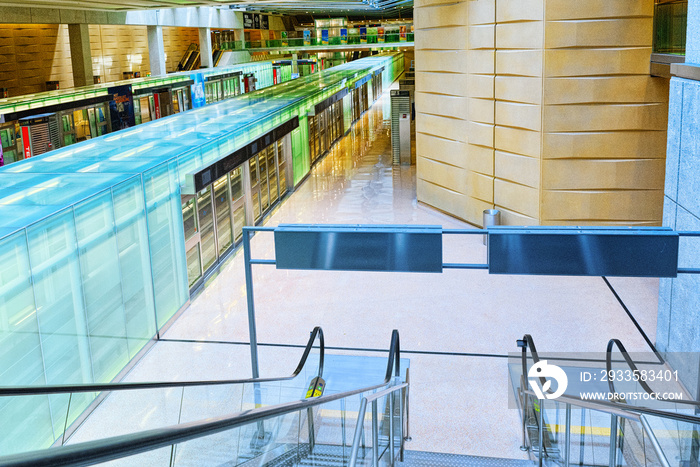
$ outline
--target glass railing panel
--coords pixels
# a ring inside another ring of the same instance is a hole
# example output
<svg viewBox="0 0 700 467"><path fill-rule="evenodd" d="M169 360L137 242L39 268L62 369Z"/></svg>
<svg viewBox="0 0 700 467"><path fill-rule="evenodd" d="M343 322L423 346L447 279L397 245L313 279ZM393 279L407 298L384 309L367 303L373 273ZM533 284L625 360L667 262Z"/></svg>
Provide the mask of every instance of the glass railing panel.
<svg viewBox="0 0 700 467"><path fill-rule="evenodd" d="M68 430L70 435L65 444L73 444L101 439L109 437L129 434L145 430L165 427L177 424L183 400L183 387L163 388L102 392L96 400L100 404L88 413L84 409L72 403L69 415L69 419L76 425ZM82 394L73 394L72 397L80 396Z"/></svg>
<svg viewBox="0 0 700 467"><path fill-rule="evenodd" d="M0 398L0 417L3 421L0 425L0 455L7 455L43 449L55 443L60 443L64 437L64 428L72 422L69 416L68 410L69 394L61 395L9 396Z"/></svg>
<svg viewBox="0 0 700 467"><path fill-rule="evenodd" d="M172 462L174 451L172 446L161 448L103 463L93 464L105 467L120 467L143 466L154 466L165 467L173 465ZM191 464L194 465L203 465L201 464Z"/></svg>
<svg viewBox="0 0 700 467"><path fill-rule="evenodd" d="M688 422L679 421L655 416L643 415L644 420L647 424L651 433L647 436L650 438L653 436L661 451L661 455L672 465L679 465L686 466L699 465L700 461L700 425Z"/></svg>
<svg viewBox="0 0 700 467"><path fill-rule="evenodd" d="M288 414L258 422L252 423L216 434L181 443L175 446L172 465L179 466L221 465L234 466L244 464L248 466L256 466L263 465L273 460L282 458L293 459L297 454L299 447L299 435L300 425L298 412Z"/></svg>

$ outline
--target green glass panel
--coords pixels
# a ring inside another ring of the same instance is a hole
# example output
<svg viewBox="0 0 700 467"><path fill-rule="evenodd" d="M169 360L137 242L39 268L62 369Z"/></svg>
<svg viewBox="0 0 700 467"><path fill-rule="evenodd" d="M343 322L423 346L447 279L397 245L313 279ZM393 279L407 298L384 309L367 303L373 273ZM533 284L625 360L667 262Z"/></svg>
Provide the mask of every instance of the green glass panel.
<svg viewBox="0 0 700 467"><path fill-rule="evenodd" d="M156 333L156 325L148 245L148 233L140 177L120 185L113 190L115 220L123 298L129 356L133 358Z"/></svg>
<svg viewBox="0 0 700 467"><path fill-rule="evenodd" d="M36 304L47 384L80 383L93 382L92 361L83 293L73 214L72 210L66 210L61 213L36 224L28 229L28 241ZM50 396L54 433L62 433L64 425L67 400L61 396ZM71 404L77 407L85 408L93 397L89 393L74 396Z"/></svg>
<svg viewBox="0 0 700 467"><path fill-rule="evenodd" d="M45 384L38 325L30 275L28 252L25 233L23 231L0 241L0 334L0 379L4 385ZM36 397L10 397L0 398L0 417L3 421L0 425L0 452L7 454L22 451L43 448L54 441L48 397L44 396ZM34 420L33 424L24 423L29 419Z"/></svg>
<svg viewBox="0 0 700 467"><path fill-rule="evenodd" d="M157 324L160 329L188 300L186 260L184 248L184 235L182 227L182 212L176 166L176 162L169 162L149 171L144 176L144 180L152 274L153 278Z"/></svg>
<svg viewBox="0 0 700 467"><path fill-rule="evenodd" d="M129 355L126 337L126 327L121 286L121 275L115 231L111 190L80 204L75 207L76 234L79 250L82 285L90 343L94 380L105 383L113 379L129 360Z"/></svg>

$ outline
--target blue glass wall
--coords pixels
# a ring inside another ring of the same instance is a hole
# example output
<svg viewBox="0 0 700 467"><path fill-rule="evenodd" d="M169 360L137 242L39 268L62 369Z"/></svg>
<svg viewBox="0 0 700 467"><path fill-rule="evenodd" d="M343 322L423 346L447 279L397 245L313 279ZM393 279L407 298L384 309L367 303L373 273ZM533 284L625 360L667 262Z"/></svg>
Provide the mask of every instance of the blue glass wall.
<svg viewBox="0 0 700 467"><path fill-rule="evenodd" d="M388 84L400 73L401 55L375 56L201 108L157 120L37 156L0 168L0 385L30 385L105 382L114 379L127 364L186 303L189 298L181 198L187 174L194 173L297 115L302 121L311 107L383 65ZM65 428L94 400L95 394L72 396L68 418L68 395L0 398L0 455L47 447L61 436ZM292 132L294 179L301 180L309 171L307 124Z"/></svg>
<svg viewBox="0 0 700 467"><path fill-rule="evenodd" d="M0 184L15 193L0 200L0 216L13 214L15 202L40 215L57 202L81 198L95 186L97 192L0 240L0 379L3 385L50 384L103 382L112 380L156 333L156 315L161 325L188 300L184 274L182 229L177 216L180 205L176 169L172 163L151 170L148 176L114 174L28 175L0 172ZM70 404L71 417L67 421L68 395L4 398L0 402L0 453L45 447L54 442L65 428L95 398L94 394L73 395ZM145 198L150 193L144 188L157 185L161 192L157 198ZM154 295L154 284L162 289ZM151 251L150 244L159 246ZM149 230L148 219L154 228Z"/></svg>

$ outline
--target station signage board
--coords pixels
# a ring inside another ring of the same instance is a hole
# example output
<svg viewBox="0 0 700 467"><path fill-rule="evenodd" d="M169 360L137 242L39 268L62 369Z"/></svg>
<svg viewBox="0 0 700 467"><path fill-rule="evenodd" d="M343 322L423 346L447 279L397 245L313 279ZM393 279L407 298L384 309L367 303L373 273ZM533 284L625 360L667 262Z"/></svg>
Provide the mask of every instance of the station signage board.
<svg viewBox="0 0 700 467"><path fill-rule="evenodd" d="M132 89L132 85L123 85L108 87L108 93L114 97L110 101L110 111L111 123L113 131L131 127L136 125L135 118L135 114Z"/></svg>

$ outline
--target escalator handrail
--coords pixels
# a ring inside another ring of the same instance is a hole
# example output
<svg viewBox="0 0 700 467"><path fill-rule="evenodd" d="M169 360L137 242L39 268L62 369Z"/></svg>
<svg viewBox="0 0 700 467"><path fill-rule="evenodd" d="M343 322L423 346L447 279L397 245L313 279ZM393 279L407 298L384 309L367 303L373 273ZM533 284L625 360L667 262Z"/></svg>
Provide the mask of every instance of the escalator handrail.
<svg viewBox="0 0 700 467"><path fill-rule="evenodd" d="M318 325L312 331L301 358L297 366L291 375L279 377L255 378L228 380L215 380L156 382L137 382L66 384L38 386L0 386L0 397L7 396L23 396L91 392L112 391L182 387L226 385L270 382L291 380L298 376L304 367L317 338L319 342L319 355L318 376L322 376L324 363L325 344L322 328Z"/></svg>
<svg viewBox="0 0 700 467"><path fill-rule="evenodd" d="M0 457L0 466L27 467L78 465L91 465L130 456L214 434L255 422L261 421L295 412L384 387L392 381L392 367L396 368L393 376L400 377L400 348L398 330L393 330L385 380L381 383L368 387L250 410L234 414L154 429L92 441Z"/></svg>
<svg viewBox="0 0 700 467"><path fill-rule="evenodd" d="M695 424L700 423L700 417L623 404L614 401L592 400L585 400L575 396L564 394L553 401L601 411L628 418L639 420L643 428L650 438L653 448L664 467L669 465L665 455L648 423L641 415L647 415L677 421ZM534 364L540 361L532 336L525 334L522 340L517 343L522 349L521 355L522 371L520 390L522 394L539 397L527 387L528 376L527 371L527 351L530 347ZM523 436L525 436L525 414L523 414ZM540 382L544 385L546 379L540 376ZM608 348L611 348L609 343Z"/></svg>
<svg viewBox="0 0 700 467"><path fill-rule="evenodd" d="M604 400L583 399L572 395L563 395L551 401L567 404L574 405L579 407L586 408L616 415L634 420L639 420L639 415L646 415L688 423L696 424L700 424L700 416L695 416L638 406L632 406ZM537 397L533 390L525 389L521 391L525 394Z"/></svg>
<svg viewBox="0 0 700 467"><path fill-rule="evenodd" d="M610 339L607 345L606 354L606 370L609 376L612 370L612 358L613 348L617 347L629 368L632 370L632 374L636 374L640 371L624 346L619 339ZM693 400L679 400L663 398L653 398L657 401L675 403L687 405L700 406L700 402ZM646 382L646 381L640 378L637 381L645 392L650 395L656 394ZM614 385L614 378L607 377L609 390L613 394L617 394Z"/></svg>
<svg viewBox="0 0 700 467"><path fill-rule="evenodd" d="M641 414L664 418L689 423L700 424L700 416L695 416L653 409L641 406L633 406L613 401L595 400L585 400L572 395L565 394L555 399L551 399L555 402L559 401L568 404L595 408L600 407L600 411L606 412L613 411L624 413ZM530 347L534 364L540 361L532 338L529 334L525 334L522 341L517 342L522 349L522 354L523 382L520 389L522 393L537 397L535 393L523 385L527 383L527 348ZM541 383L544 384L545 378L540 377ZM553 393L549 389L546 393ZM637 418L635 415L630 418Z"/></svg>

